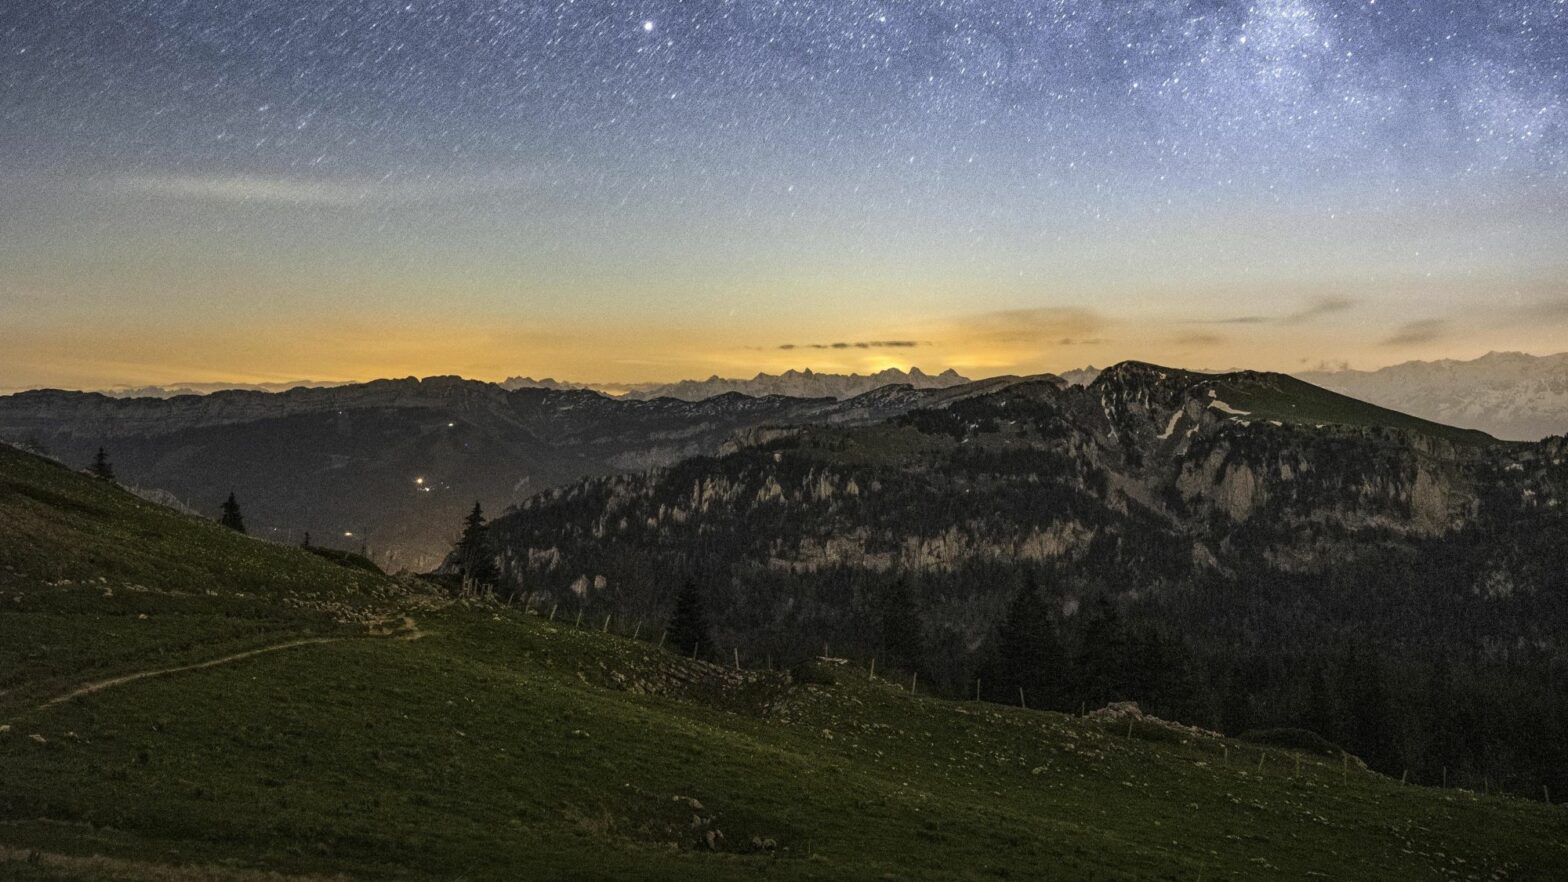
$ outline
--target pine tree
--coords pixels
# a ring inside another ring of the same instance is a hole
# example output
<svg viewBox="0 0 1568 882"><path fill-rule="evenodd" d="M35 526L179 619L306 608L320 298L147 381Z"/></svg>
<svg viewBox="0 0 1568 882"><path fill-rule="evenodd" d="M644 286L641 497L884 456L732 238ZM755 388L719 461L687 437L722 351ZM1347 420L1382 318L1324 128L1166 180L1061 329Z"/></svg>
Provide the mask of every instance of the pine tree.
<svg viewBox="0 0 1568 882"><path fill-rule="evenodd" d="M1048 606L1032 576L1016 594L998 631L988 693L998 700L1007 703L1017 702L1021 688L1027 702L1036 707L1055 707L1061 704L1063 674L1066 668L1065 657Z"/></svg>
<svg viewBox="0 0 1568 882"><path fill-rule="evenodd" d="M1083 621L1080 648L1076 661L1079 698L1092 706L1098 707L1110 702L1127 698L1127 675L1126 666L1128 651L1126 630L1114 601L1102 594L1098 596L1082 616Z"/></svg>
<svg viewBox="0 0 1568 882"><path fill-rule="evenodd" d="M232 491L221 507L221 514L218 522L223 526L240 533L246 533L244 520L235 495Z"/></svg>
<svg viewBox="0 0 1568 882"><path fill-rule="evenodd" d="M310 532L306 531L303 536L301 547L307 549L312 547L312 541Z"/></svg>
<svg viewBox="0 0 1568 882"><path fill-rule="evenodd" d="M105 448L99 447L89 471L95 476L101 479L111 481L115 480L115 474Z"/></svg>
<svg viewBox="0 0 1568 882"><path fill-rule="evenodd" d="M682 652L689 652L698 657L712 657L714 653L704 603L699 588L694 580L686 580L677 597L674 611L669 624L668 641Z"/></svg>
<svg viewBox="0 0 1568 882"><path fill-rule="evenodd" d="M1348 719L1346 745L1375 770L1389 773L1400 767L1400 759L1395 743L1395 729L1382 664L1375 655L1368 655L1352 650L1346 657L1343 673Z"/></svg>
<svg viewBox="0 0 1568 882"><path fill-rule="evenodd" d="M918 611L912 599L906 582L901 578L892 585L883 601L882 620L882 648L888 668L916 673L920 670L924 652L922 633Z"/></svg>
<svg viewBox="0 0 1568 882"><path fill-rule="evenodd" d="M476 501L472 511L464 518L464 529L455 547L458 568L464 577L476 583L490 585L497 581L499 574L496 568L489 533L489 528L480 503Z"/></svg>

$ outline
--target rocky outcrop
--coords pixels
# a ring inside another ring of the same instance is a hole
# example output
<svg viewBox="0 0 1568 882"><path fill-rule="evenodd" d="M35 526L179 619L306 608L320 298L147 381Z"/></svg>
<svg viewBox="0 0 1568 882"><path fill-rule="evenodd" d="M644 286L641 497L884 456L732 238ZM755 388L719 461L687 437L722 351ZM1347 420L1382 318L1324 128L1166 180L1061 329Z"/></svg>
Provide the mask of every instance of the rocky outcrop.
<svg viewBox="0 0 1568 882"><path fill-rule="evenodd" d="M1265 567L1283 574L1304 574L1476 527L1488 517L1487 530L1540 530L1524 519L1564 504L1566 441L1510 445L1363 405L1278 374L1209 375L1129 362L1104 370L1086 387L1052 378L1014 380L987 390L945 397L873 426L805 425L745 430L725 444L720 457L695 459L633 476L597 479L537 496L494 525L506 547L528 550L508 577L547 590L571 573L608 572L615 602L659 606L659 587L698 567L738 586L761 578L836 580L949 577L985 596L931 600L931 608L949 609L947 626L961 620L964 646L984 639L1004 605L984 594L986 580L961 582L962 573L998 573L1018 566L1101 573L1129 593ZM1477 592L1518 592L1517 565L1501 564ZM548 570L532 565L538 548L552 552ZM785 611L796 601L767 596Z"/></svg>

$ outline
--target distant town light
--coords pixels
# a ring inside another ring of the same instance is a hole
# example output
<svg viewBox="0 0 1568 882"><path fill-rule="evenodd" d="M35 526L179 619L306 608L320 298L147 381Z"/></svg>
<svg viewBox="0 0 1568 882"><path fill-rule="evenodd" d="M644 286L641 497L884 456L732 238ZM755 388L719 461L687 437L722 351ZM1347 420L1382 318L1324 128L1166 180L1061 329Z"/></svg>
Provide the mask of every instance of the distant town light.
<svg viewBox="0 0 1568 882"><path fill-rule="evenodd" d="M352 531L345 531L343 535L346 537L351 537L354 535Z"/></svg>
<svg viewBox="0 0 1568 882"><path fill-rule="evenodd" d="M417 477L415 480L416 485L424 485L425 481L424 477Z"/></svg>

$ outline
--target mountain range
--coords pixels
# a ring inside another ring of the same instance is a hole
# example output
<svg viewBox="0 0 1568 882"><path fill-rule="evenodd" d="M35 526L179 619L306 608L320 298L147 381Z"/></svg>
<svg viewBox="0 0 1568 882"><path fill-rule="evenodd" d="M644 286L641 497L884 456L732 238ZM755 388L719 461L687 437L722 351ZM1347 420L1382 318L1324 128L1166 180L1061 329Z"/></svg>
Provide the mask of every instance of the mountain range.
<svg viewBox="0 0 1568 882"><path fill-rule="evenodd" d="M832 398L752 397L733 392L693 402L673 398L617 399L589 390L513 389L450 376L269 392L237 390L166 398L114 398L102 394L45 390L0 397L0 438L26 444L70 462L85 464L99 447L107 448L121 479L137 486L162 489L193 509L209 512L234 491L258 533L298 542L309 532L314 542L367 552L390 569L424 570L439 564L465 512L478 500L493 513L547 488L590 475L637 471L717 450L737 432L773 424L862 422L884 418L970 387L918 390L909 385L890 386L843 401Z"/></svg>
<svg viewBox="0 0 1568 882"><path fill-rule="evenodd" d="M1477 429L1507 440L1534 440L1568 431L1568 353L1548 356L1494 352L1473 360L1415 361L1376 370L1322 369L1294 373L1298 378L1372 403L1447 424ZM970 382L951 368L933 377L915 367L906 372L894 368L863 376L791 370L778 375L760 373L750 379L714 377L670 383L580 383L547 378L511 377L498 384L505 389L545 389L555 391L598 391L635 401L667 397L696 401L732 392L758 397L772 396L850 398L886 385L907 384L915 388L943 388ZM283 392L300 386L321 387L348 384L307 381L261 384L184 383L171 386L115 387L102 393L121 398L166 398L226 391ZM1091 366L1058 374L1071 385L1088 385L1100 371Z"/></svg>
<svg viewBox="0 0 1568 882"><path fill-rule="evenodd" d="M939 693L1018 700L1017 683L996 667L1021 627L1031 636L1046 675L1027 688L1037 705L1067 710L1130 694L1161 716L1227 730L1305 728L1346 747L1385 773L1453 774L1539 792L1539 780L1563 781L1568 755L1554 729L1565 721L1558 677L1568 617L1568 437L1519 444L1378 407L1279 373L1195 373L1122 362L1079 386L1051 376L1016 378L867 424L797 426L744 433L721 452L636 474L589 477L533 496L490 525L500 596L521 604L656 622L670 615L683 583L703 584L715 644L791 659L828 644L836 654L912 671ZM1039 597L1045 611L1020 612L1020 597Z"/></svg>
<svg viewBox="0 0 1568 882"><path fill-rule="evenodd" d="M1482 430L1501 438L1513 440L1536 440L1549 435L1568 433L1568 353L1540 357L1518 352L1494 352L1473 360L1415 361L1371 371L1342 370L1302 372L1295 376L1329 389L1440 422Z"/></svg>
<svg viewBox="0 0 1568 882"><path fill-rule="evenodd" d="M1129 361L1076 376L1003 377L935 389L891 384L847 399L725 394L700 400L615 398L592 390L515 389L448 376L270 393L239 391L153 400L44 390L0 398L0 436L84 466L104 446L124 483L160 489L209 515L234 491L254 535L365 552L388 567L455 575L468 564L445 555L476 498L494 518L483 547L500 575L481 589L507 603L629 622L669 620L682 585L697 585L718 648L787 663L830 652L911 673L937 693L1007 700L1014 683L996 673L1023 596L1039 599L1026 630L1047 640L1030 701L1064 710L1132 695L1161 716L1233 732L1280 728L1313 730L1387 772L1500 783L1519 792L1568 787L1557 674L1568 624L1568 439L1512 442L1361 401L1281 373L1204 373Z"/></svg>
<svg viewBox="0 0 1568 882"><path fill-rule="evenodd" d="M690 380L656 386L632 388L626 392L627 397L648 400L661 397L671 397L686 400L698 400L723 394L736 393L758 397L776 395L794 397L847 399L891 385L907 385L916 389L943 389L972 382L951 369L934 376L925 374L916 366L907 372L892 368L866 375L819 373L809 370L790 370L778 375L759 373L751 379L727 379L714 376L702 381Z"/></svg>

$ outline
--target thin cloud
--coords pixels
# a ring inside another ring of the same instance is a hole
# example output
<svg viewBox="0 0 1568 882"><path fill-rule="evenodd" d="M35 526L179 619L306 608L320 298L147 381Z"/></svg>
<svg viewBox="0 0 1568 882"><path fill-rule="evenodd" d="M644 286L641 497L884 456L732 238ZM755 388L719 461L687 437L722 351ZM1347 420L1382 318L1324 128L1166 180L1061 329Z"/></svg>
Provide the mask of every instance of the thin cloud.
<svg viewBox="0 0 1568 882"><path fill-rule="evenodd" d="M1259 315L1255 314L1191 321L1187 324L1202 325L1259 325L1275 323L1286 325L1296 325L1306 323L1330 315L1350 310L1357 305L1358 301L1347 297L1332 296L1315 299L1297 311L1277 316Z"/></svg>
<svg viewBox="0 0 1568 882"><path fill-rule="evenodd" d="M1213 325L1248 325L1263 324L1275 321L1273 317L1250 315L1216 319L1192 321L1188 324Z"/></svg>
<svg viewBox="0 0 1568 882"><path fill-rule="evenodd" d="M524 192L562 182L540 170L521 170L482 175L446 177L390 177L372 180L236 175L210 176L176 175L151 175L116 177L102 188L121 196L141 196L188 201L346 208L377 204L402 204L447 201L483 196Z"/></svg>
<svg viewBox="0 0 1568 882"><path fill-rule="evenodd" d="M787 351L800 349L831 350L899 348L913 348L925 345L917 341L901 340L885 340L881 341L868 341L798 344L782 344L776 348Z"/></svg>
<svg viewBox="0 0 1568 882"><path fill-rule="evenodd" d="M1524 307L1521 311L1524 316L1534 321L1556 322L1568 320L1568 297L1558 297L1537 302Z"/></svg>
<svg viewBox="0 0 1568 882"><path fill-rule="evenodd" d="M1097 312L1079 308L1040 308L1036 309L1010 310L964 316L952 321L947 329L956 342L997 346L1037 346L1043 343L1065 339L1094 339L1094 335L1108 326L1109 322Z"/></svg>
<svg viewBox="0 0 1568 882"><path fill-rule="evenodd" d="M1415 345L1434 341L1447 335L1449 330L1448 323L1441 320L1430 319L1410 322L1402 326L1396 333L1382 341L1383 346L1400 346Z"/></svg>
<svg viewBox="0 0 1568 882"><path fill-rule="evenodd" d="M1350 310L1357 305L1357 301L1351 298L1339 297L1326 297L1320 298L1304 308L1281 318L1279 322L1289 325L1305 323L1322 317Z"/></svg>

